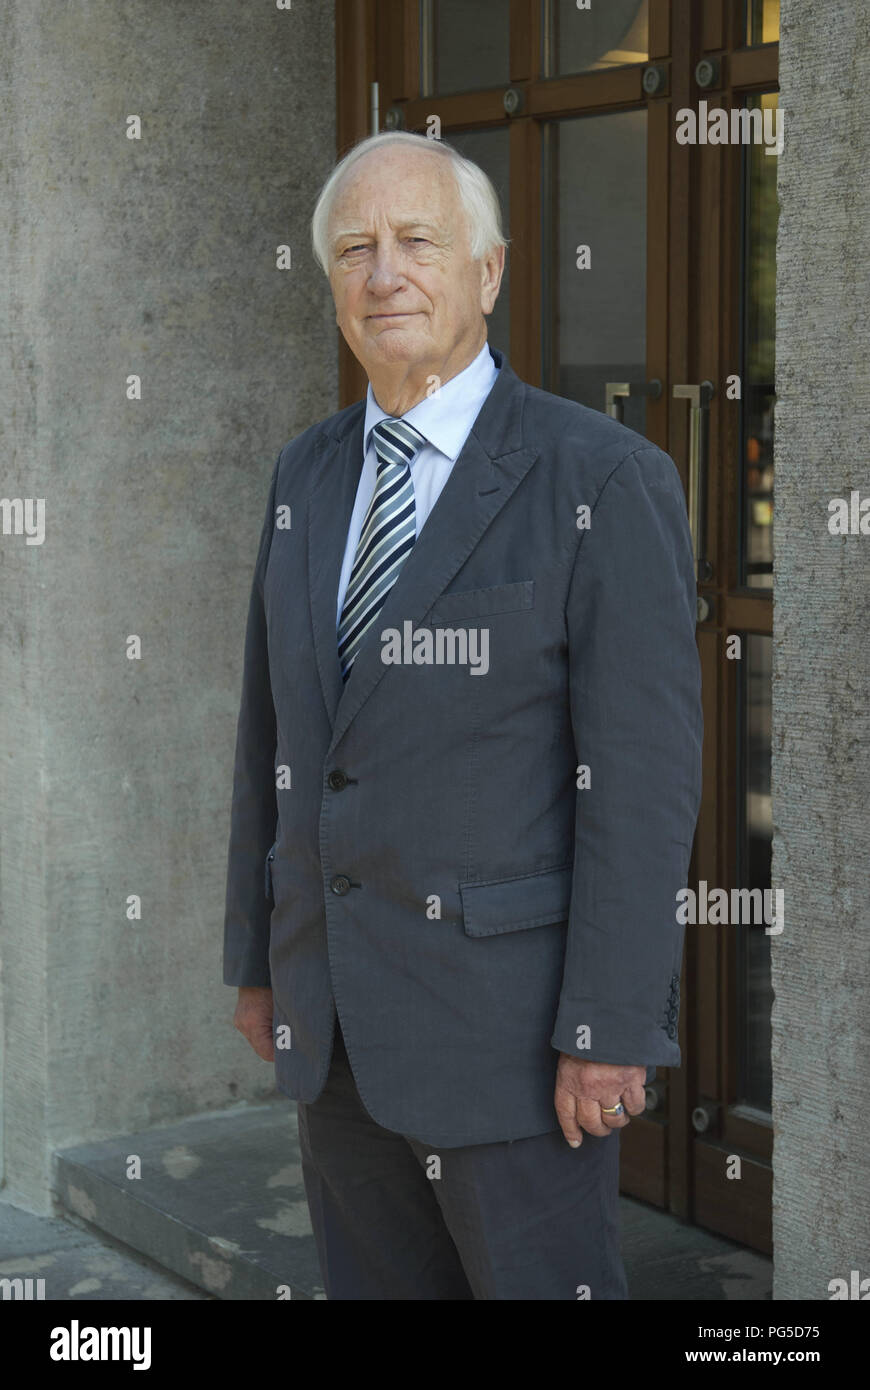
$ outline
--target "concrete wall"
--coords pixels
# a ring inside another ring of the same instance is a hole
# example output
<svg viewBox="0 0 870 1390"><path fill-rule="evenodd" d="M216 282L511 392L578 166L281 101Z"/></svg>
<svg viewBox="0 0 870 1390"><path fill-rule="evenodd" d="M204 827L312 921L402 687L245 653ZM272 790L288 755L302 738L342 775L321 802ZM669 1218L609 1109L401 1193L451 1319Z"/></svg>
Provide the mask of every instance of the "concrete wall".
<svg viewBox="0 0 870 1390"><path fill-rule="evenodd" d="M775 1002L773 1014L774 1212L775 1298L827 1299L830 1279L870 1276L870 1156L867 1116L870 1111L870 535L830 536L827 503L856 489L870 498L870 315L867 308L870 255L870 109L865 98L870 42L864 7L853 0L830 0L823 10L802 0L783 0L780 75L785 147L779 161L780 214L777 283L777 402L775 439L773 756L774 884L785 889L786 930L772 941Z"/></svg>
<svg viewBox="0 0 870 1390"><path fill-rule="evenodd" d="M2 703L0 851L6 1198L45 1209L51 1149L272 1091L272 1074L230 1026L234 994L220 983L224 874L245 610L271 469L284 441L337 407L336 331L328 287L308 251L308 216L335 149L333 6L170 0L8 0L0 12L2 166L0 288L0 497L45 498L45 540L40 546L13 535L0 536L0 699ZM276 270L276 246L292 246L293 270ZM142 921L127 921L127 895L142 895ZM129 374L141 376L142 400L125 399ZM128 635L142 637L142 660L127 660ZM142 139L126 139L127 116L141 116Z"/></svg>

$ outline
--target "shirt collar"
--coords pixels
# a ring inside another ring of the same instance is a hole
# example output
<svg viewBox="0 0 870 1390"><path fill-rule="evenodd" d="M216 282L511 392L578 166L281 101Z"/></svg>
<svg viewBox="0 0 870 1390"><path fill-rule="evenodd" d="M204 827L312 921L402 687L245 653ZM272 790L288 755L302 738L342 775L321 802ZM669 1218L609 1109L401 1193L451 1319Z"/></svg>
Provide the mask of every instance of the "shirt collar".
<svg viewBox="0 0 870 1390"><path fill-rule="evenodd" d="M457 458L499 370L489 348L489 343L485 342L480 352L470 364L441 387L439 391L417 403L402 418L415 427L433 447L453 461ZM372 429L381 419L392 418L376 403L370 382L367 389L364 431L365 451L370 446Z"/></svg>

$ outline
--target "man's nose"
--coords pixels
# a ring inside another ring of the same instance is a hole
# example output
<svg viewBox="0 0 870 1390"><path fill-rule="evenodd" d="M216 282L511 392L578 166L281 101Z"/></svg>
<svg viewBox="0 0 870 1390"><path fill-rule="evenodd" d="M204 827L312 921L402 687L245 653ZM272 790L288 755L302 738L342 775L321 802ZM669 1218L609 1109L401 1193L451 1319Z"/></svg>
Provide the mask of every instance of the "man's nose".
<svg viewBox="0 0 870 1390"><path fill-rule="evenodd" d="M403 277L400 248L393 242L384 242L376 246L369 278L369 286L372 291L381 294L392 291L401 281Z"/></svg>

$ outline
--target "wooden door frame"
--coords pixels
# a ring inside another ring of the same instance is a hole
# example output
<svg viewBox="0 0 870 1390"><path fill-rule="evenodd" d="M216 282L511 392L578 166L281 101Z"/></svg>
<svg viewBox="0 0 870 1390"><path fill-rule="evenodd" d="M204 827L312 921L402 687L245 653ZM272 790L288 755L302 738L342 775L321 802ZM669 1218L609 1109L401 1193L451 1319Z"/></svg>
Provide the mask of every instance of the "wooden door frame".
<svg viewBox="0 0 870 1390"><path fill-rule="evenodd" d="M696 375L689 380L711 379L718 388L711 404L708 533L713 576L698 589L711 605L711 619L697 626L705 695L705 789L695 842L695 859L702 878L718 885L737 884L738 844L738 663L726 656L726 638L732 634L772 634L772 592L748 588L740 582L738 544L742 522L739 465L741 447L739 403L725 399L725 378L740 371L742 275L741 215L744 147L695 146L699 194L694 241L700 255L693 307ZM737 1092L736 1006L738 985L737 944L734 926L687 928L687 956L691 945L694 1020L693 1077L695 1100L708 1096L720 1102L711 1135L699 1134L689 1144L692 1220L769 1253L771 1246L772 1174L772 1127L745 1118L731 1108ZM703 54L720 62L720 80L713 88L692 94L691 106L701 94L711 106L740 107L755 92L778 90L778 43L746 49L742 5L710 0L704 9ZM741 1159L739 1188L725 1174L730 1155Z"/></svg>

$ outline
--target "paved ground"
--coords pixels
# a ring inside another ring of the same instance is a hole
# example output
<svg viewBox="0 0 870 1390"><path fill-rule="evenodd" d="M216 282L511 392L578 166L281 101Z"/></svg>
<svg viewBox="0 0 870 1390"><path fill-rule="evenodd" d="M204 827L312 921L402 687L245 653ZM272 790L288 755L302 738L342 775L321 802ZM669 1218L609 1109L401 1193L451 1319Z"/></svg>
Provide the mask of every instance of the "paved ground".
<svg viewBox="0 0 870 1390"><path fill-rule="evenodd" d="M46 1298L74 1301L210 1300L214 1297L105 1236L65 1219L38 1217L0 1202L0 1278L46 1278ZM622 1201L624 1251L632 1296L635 1300L730 1300L763 1299L771 1297L772 1261L625 1197Z"/></svg>
<svg viewBox="0 0 870 1390"><path fill-rule="evenodd" d="M211 1300L211 1295L160 1268L131 1251L68 1220L39 1217L0 1202L0 1279L45 1279L45 1299L77 1301Z"/></svg>
<svg viewBox="0 0 870 1390"><path fill-rule="evenodd" d="M669 1214L630 1198L623 1197L620 1204L623 1227L623 1250L631 1297L635 1300L668 1301L730 1301L770 1299L772 1295L772 1259L694 1226L683 1223Z"/></svg>

